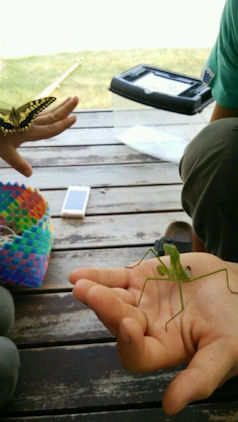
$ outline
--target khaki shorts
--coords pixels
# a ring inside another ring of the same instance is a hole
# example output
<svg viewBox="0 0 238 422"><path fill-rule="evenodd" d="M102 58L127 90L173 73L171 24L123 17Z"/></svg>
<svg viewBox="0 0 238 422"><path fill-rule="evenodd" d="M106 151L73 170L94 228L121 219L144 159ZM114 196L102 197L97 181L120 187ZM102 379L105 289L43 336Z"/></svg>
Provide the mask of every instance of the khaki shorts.
<svg viewBox="0 0 238 422"><path fill-rule="evenodd" d="M225 118L209 124L192 140L186 148L180 163L179 168L180 174L184 185L182 191L182 205L187 214L192 218L194 231L198 237L204 242L207 252L211 253L225 260L238 262L238 159L238 118Z"/></svg>

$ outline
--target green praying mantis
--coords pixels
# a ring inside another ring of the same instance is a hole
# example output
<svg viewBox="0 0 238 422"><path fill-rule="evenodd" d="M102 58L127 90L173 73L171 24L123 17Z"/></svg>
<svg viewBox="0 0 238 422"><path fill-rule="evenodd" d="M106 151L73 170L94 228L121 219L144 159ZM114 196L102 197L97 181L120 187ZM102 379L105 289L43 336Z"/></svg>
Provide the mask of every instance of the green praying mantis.
<svg viewBox="0 0 238 422"><path fill-rule="evenodd" d="M157 271L159 275L164 277L147 277L145 280L138 302L136 306L139 306L145 288L148 281L153 280L158 280L176 282L178 283L179 292L181 303L181 309L169 319L166 323L165 328L167 332L168 328L168 324L181 313L184 311L184 303L182 285L184 283L189 283L215 274L224 271L226 275L226 282L228 290L232 293L238 294L230 288L227 268L223 268L195 277L190 277L191 272L191 268L189 267L184 268L181 263L180 259L180 255L178 250L176 246L172 244L164 244L163 247L165 255L168 255L170 259L170 267L167 267L161 259L159 255L157 255L154 249L150 248L135 265L127 267L129 268L133 268L141 263L149 253L152 253L158 260L160 264L157 267Z"/></svg>

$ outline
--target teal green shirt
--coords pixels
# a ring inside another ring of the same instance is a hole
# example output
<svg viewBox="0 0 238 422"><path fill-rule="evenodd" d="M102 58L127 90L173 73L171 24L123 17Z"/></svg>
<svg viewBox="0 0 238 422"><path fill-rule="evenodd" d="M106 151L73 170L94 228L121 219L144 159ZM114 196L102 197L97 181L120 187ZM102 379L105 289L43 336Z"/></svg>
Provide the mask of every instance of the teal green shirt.
<svg viewBox="0 0 238 422"><path fill-rule="evenodd" d="M219 33L215 44L210 54L210 56L203 70L203 80L210 85L214 99L222 106L228 108L238 108L238 0L227 0L222 14Z"/></svg>

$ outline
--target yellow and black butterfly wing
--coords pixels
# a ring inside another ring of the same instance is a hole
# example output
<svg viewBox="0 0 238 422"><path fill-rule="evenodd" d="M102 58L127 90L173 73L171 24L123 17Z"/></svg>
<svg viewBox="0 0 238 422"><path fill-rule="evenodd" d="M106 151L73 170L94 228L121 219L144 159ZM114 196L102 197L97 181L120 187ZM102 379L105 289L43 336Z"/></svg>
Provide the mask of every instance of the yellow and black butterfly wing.
<svg viewBox="0 0 238 422"><path fill-rule="evenodd" d="M39 113L57 99L54 97L46 97L44 98L38 99L27 103L16 109L12 108L12 110L0 109L0 129L3 133L5 135L10 132L14 132L18 130L23 131L28 129L31 125L34 120Z"/></svg>
<svg viewBox="0 0 238 422"><path fill-rule="evenodd" d="M30 127L32 123L37 116L41 111L47 107L57 99L54 97L46 97L44 98L38 99L27 103L20 107L16 110L18 116L19 126L19 130L23 131Z"/></svg>
<svg viewBox="0 0 238 422"><path fill-rule="evenodd" d="M8 131L10 131L14 130L14 126L12 122L11 123L10 114L11 111L6 109L0 109L0 129L3 133L4 135L8 133Z"/></svg>

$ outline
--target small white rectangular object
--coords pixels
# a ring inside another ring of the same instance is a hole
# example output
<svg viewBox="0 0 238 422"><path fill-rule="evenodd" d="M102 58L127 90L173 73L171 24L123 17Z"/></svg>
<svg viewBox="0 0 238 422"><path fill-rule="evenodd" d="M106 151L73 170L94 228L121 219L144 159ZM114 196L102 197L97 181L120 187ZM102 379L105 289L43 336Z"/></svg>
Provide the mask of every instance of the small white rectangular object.
<svg viewBox="0 0 238 422"><path fill-rule="evenodd" d="M63 217L78 218L83 218L85 215L87 205L89 197L90 190L90 186L69 186L67 191L61 212L61 216Z"/></svg>

